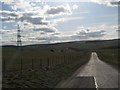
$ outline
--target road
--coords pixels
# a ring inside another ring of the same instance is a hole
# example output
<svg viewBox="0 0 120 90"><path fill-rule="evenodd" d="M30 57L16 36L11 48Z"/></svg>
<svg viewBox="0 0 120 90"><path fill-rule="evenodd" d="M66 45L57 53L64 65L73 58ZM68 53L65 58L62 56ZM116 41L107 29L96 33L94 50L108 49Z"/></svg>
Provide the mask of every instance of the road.
<svg viewBox="0 0 120 90"><path fill-rule="evenodd" d="M62 88L94 88L98 90L100 88L118 88L118 71L111 66L104 62L99 59L96 52L92 52L91 55L91 57L88 63L79 68L76 72L77 73L73 75L75 76L70 77L69 79L65 81L60 83L57 87Z"/></svg>

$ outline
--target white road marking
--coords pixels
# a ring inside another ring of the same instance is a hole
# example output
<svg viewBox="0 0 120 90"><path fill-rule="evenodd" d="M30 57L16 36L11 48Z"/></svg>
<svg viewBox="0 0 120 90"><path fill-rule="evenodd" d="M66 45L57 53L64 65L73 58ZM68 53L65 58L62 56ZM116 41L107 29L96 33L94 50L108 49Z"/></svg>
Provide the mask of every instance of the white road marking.
<svg viewBox="0 0 120 90"><path fill-rule="evenodd" d="M97 82L95 77L94 76L95 85L97 90L98 90L98 87Z"/></svg>
<svg viewBox="0 0 120 90"><path fill-rule="evenodd" d="M114 68L108 64L102 61L98 58L97 53L93 52L91 55L91 58L89 62L82 68L80 72L77 76L79 77L80 76L92 76L96 78L94 79L98 81L97 82L96 84L98 89L98 87L101 88L118 88L118 71Z"/></svg>
<svg viewBox="0 0 120 90"><path fill-rule="evenodd" d="M94 83L96 90L98 90L100 88L118 88L118 71L114 68L108 64L102 61L98 58L97 53L93 52L91 55L91 57L88 63L84 65L85 66L79 68L79 73L75 76L78 77L93 77L94 81ZM69 82L71 81L66 81L65 84L62 84L61 87L66 87L67 83L69 87L70 83L71 85L73 84Z"/></svg>

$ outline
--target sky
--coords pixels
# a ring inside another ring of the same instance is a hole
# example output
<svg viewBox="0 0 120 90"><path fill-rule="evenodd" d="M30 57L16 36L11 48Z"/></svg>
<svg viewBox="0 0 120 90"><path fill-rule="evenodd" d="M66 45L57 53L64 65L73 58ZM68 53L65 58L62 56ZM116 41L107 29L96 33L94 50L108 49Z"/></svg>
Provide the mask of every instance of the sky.
<svg viewBox="0 0 120 90"><path fill-rule="evenodd" d="M0 3L0 32L0 40L2 41L2 45L16 45L17 37L17 33L18 25L20 26L22 43L23 45L34 44L43 44L52 43L65 42L74 41L95 40L102 40L117 39L120 25L118 23L118 6L119 8L118 1L120 0L1 0Z"/></svg>

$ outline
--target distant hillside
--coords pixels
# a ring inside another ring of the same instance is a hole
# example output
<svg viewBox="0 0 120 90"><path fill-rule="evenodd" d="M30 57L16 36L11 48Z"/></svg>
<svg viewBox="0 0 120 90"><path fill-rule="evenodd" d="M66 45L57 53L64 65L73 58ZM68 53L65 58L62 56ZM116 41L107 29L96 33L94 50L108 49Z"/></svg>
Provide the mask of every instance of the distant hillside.
<svg viewBox="0 0 120 90"><path fill-rule="evenodd" d="M67 44L65 45L72 44L83 44L88 43L86 44L93 43L103 43L101 44L106 43L111 44L116 43L117 44L119 40L120 39L114 39L112 40L99 40L85 41L78 41L68 42L64 42L51 44L40 44L28 45L25 46L47 46L60 45L64 45Z"/></svg>

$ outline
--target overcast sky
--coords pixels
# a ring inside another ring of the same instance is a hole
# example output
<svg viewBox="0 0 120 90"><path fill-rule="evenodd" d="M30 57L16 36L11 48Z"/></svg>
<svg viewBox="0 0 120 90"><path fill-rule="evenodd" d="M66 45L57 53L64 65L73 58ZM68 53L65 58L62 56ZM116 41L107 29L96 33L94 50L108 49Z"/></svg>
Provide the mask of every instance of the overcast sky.
<svg viewBox="0 0 120 90"><path fill-rule="evenodd" d="M49 43L64 42L72 41L93 40L100 40L117 39L118 37L118 33L120 30L118 30L118 7L117 2L120 0L77 0L73 2L72 0L69 1L65 0L64 2L60 0L59 2L54 0L55 1L42 0L44 1L38 0L1 0L0 3L1 8L0 9L0 24L1 22L0 29L0 33L2 36L0 39L2 39L2 44L5 45L12 45L10 44L16 45L17 33L17 27L18 23L20 25L21 33L22 37L21 37L23 45L28 44L38 44Z"/></svg>

